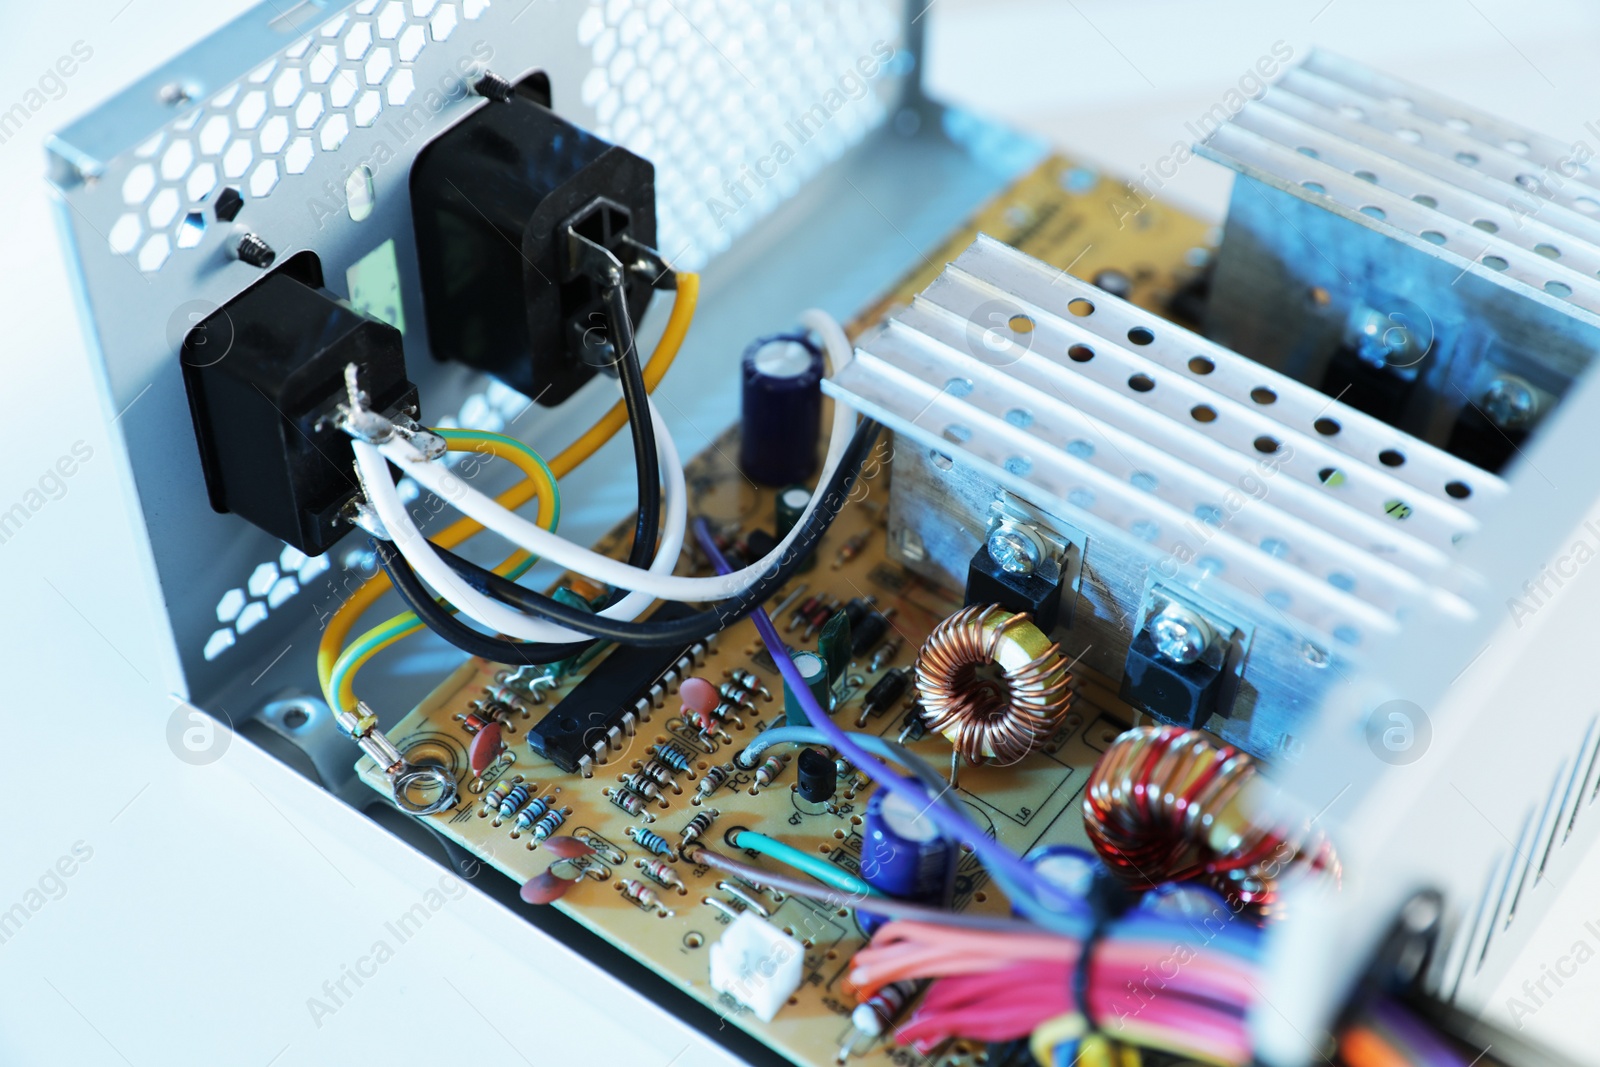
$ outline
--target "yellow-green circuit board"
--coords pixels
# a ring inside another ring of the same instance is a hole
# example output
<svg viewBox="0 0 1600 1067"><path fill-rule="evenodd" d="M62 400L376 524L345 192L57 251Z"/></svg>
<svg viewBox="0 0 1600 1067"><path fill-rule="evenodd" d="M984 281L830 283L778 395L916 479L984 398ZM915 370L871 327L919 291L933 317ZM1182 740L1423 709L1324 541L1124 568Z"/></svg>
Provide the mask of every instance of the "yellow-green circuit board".
<svg viewBox="0 0 1600 1067"><path fill-rule="evenodd" d="M578 863L592 867L555 906L799 1065L819 1067L837 1063L856 1001L845 980L850 958L865 942L853 914L791 896L784 898L677 859L668 860L686 888L670 890L648 879L639 864L657 858L629 839L629 827L648 826L676 847L685 824L704 811L719 813L701 841L730 854L722 835L735 825L766 833L856 873L861 851L861 817L872 786L858 775L854 790L842 782L831 811L801 801L795 792L795 747L774 783L757 791L751 772L740 772L703 802L696 789L707 769L724 764L783 712L782 683L748 618L715 637L692 673L721 684L738 668L754 672L775 695L724 726L728 739L708 745L680 717L675 684L645 723L586 778L562 771L527 748L524 732L582 679L573 677L510 723L506 751L479 781L468 770L466 714L504 667L475 659L466 663L388 733L412 762L435 762L454 775L460 787L456 807L425 818L436 829L522 884L559 860L483 808L481 795L502 779L521 776L532 792L572 811L559 831L600 844L600 853ZM1207 230L1200 221L1153 205L1134 223L1119 229L1115 204L1126 204L1126 190L1104 178L1085 186L1082 167L1052 157L988 205L932 257L942 266L980 229L1079 275L1114 266L1135 280L1134 300L1152 307L1181 283ZM1087 844L1081 816L1082 791L1095 759L1137 717L1115 697L1115 683L1075 672L1075 701L1055 742L1016 765L961 768L959 793L974 820L1019 853L1042 844ZM893 609L891 637L900 648L873 672L868 655L850 665L835 721L856 729L863 694L887 670L910 666L930 629L962 605L959 592L932 587L884 556L889 450L881 445L856 493L818 548L816 563L770 602L780 603L802 583L808 596L876 597L879 610ZM802 986L770 1024L710 989L708 955L743 893L770 912L770 921L805 943ZM725 458L737 454L735 430L687 467L693 510L725 531L773 526L773 495L755 488ZM670 741L699 758L653 806L648 824L615 806L605 793L642 765L652 744ZM979 1049L954 1042L926 1056L883 1039L853 1044L850 1063L866 1067L954 1067L975 1062ZM1007 906L970 855L958 867L955 907L1002 914ZM924 287L933 275L929 267L907 278L853 325L858 328ZM858 728L894 739L901 734L914 686L902 703ZM934 766L948 767L952 749L932 734L910 745ZM600 552L624 554L632 523L622 523L599 544ZM365 782L387 796L391 787L370 759L357 766ZM628 881L651 889L655 907L635 902L623 894ZM794 647L815 647L801 628L784 634ZM740 853L739 859L794 874L770 861ZM603 658L576 673L606 670ZM792 608L774 618L782 632ZM1063 650L1069 660L1077 654L1069 637ZM576 873L570 860L557 871Z"/></svg>

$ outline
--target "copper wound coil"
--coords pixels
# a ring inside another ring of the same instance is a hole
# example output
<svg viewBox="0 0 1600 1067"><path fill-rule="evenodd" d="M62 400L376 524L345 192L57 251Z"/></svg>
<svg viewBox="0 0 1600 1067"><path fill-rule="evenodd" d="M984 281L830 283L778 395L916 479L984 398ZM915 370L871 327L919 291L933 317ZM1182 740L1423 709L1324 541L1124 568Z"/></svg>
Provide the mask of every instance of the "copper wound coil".
<svg viewBox="0 0 1600 1067"><path fill-rule="evenodd" d="M935 627L918 654L915 671L924 725L948 738L959 754L974 764L993 760L1012 764L1049 741L1072 704L1071 676L1057 644L1051 642L1026 613L1013 614L996 605L972 605L954 614Z"/></svg>
<svg viewBox="0 0 1600 1067"><path fill-rule="evenodd" d="M1144 726L1124 731L1098 760L1086 786L1083 807L1086 831L1101 858L1127 885L1144 890L1169 881L1203 879L1234 904L1269 910L1277 898L1277 880L1290 865L1305 865L1337 878L1340 866L1329 842L1310 825L1290 829L1273 823L1262 802L1263 781L1251 756L1202 733L1173 726Z"/></svg>

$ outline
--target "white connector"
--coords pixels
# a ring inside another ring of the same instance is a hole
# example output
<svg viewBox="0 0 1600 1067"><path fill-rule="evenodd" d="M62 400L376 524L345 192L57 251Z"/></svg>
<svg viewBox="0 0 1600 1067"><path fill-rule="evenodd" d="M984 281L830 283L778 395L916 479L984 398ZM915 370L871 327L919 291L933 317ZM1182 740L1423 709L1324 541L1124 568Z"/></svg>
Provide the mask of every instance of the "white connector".
<svg viewBox="0 0 1600 1067"><path fill-rule="evenodd" d="M742 912L710 949L710 984L714 990L728 995L747 1007L764 1022L770 1022L799 986L802 978L804 945L750 912Z"/></svg>

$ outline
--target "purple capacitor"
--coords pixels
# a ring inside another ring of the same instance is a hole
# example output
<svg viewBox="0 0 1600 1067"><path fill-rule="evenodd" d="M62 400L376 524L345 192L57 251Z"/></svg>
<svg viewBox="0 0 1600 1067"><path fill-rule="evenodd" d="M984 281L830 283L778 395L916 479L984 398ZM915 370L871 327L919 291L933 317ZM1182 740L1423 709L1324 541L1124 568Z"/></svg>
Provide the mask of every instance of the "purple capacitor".
<svg viewBox="0 0 1600 1067"><path fill-rule="evenodd" d="M823 360L820 350L803 334L782 334L759 339L746 350L742 358L741 427L740 464L745 474L757 483L778 487L805 481L816 471L818 442L821 426Z"/></svg>

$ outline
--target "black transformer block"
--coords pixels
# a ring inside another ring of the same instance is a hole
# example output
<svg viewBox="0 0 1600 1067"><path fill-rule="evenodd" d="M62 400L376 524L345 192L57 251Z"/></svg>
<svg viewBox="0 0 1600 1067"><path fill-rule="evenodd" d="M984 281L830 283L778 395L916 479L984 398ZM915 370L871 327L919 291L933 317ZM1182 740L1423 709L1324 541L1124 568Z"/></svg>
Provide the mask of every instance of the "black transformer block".
<svg viewBox="0 0 1600 1067"><path fill-rule="evenodd" d="M338 515L358 494L351 440L327 418L346 397L345 367L354 362L371 408L388 415L416 411L417 389L407 380L399 331L282 272L274 272L204 319L186 336L180 357L210 503L216 511L238 515L310 556L322 554L352 528Z"/></svg>
<svg viewBox="0 0 1600 1067"><path fill-rule="evenodd" d="M458 361L493 374L546 407L560 403L614 357L607 343L598 285L573 271L566 233L569 227L612 252L627 266L637 259L624 240L654 248L656 237L654 170L650 163L567 122L520 92L505 101L486 103L424 148L413 165L409 182L429 342L436 358ZM627 271L629 313L636 323L648 307L652 281L647 271Z"/></svg>

